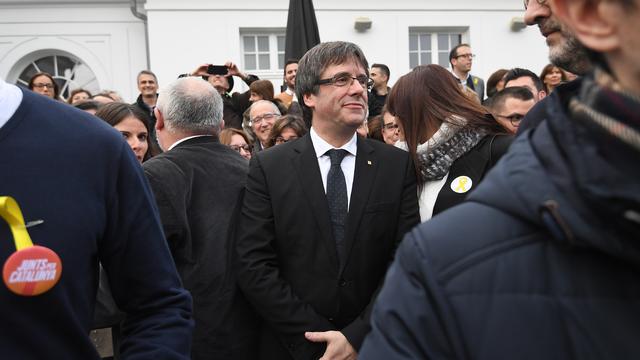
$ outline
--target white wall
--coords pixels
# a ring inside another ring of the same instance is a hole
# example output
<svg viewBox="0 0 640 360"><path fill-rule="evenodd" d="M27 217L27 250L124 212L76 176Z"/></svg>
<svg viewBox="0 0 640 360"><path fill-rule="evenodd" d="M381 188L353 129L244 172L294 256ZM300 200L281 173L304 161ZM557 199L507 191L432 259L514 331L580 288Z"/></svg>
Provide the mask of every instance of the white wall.
<svg viewBox="0 0 640 360"><path fill-rule="evenodd" d="M486 79L495 69L519 66L539 72L547 62L547 48L536 27L516 32L510 30L510 19L523 15L521 2L516 0L314 0L322 41L343 40L355 42L362 47L370 62L386 63L392 70L392 82L409 70L408 55L408 32L410 27L464 27L469 29L463 40L470 42L477 57L474 62L473 73ZM96 75L101 87L119 91L128 102L138 95L135 78L138 71L147 67L144 23L132 15L127 0L24 0L20 1L0 0L0 76L10 81L15 80L27 55L45 49L54 49L75 55L89 65ZM157 73L161 86L202 63L222 63L228 59L241 64L240 28L286 28L289 0L147 0L145 6L148 18L150 60L151 70ZM372 28L361 34L354 29L354 19L362 15L372 19ZM260 77L272 80L277 87L281 82L282 74L278 72L256 72ZM236 90L247 89L236 80Z"/></svg>
<svg viewBox="0 0 640 360"><path fill-rule="evenodd" d="M34 52L45 53L49 49L74 55L79 58L93 70L102 89L112 89L118 91L126 101L133 100L138 94L135 77L138 71L147 68L146 45L143 22L132 15L127 0L110 3L59 5L44 3L31 4L27 2L21 6L0 4L0 76L10 82L14 82L26 64L25 60Z"/></svg>
<svg viewBox="0 0 640 360"><path fill-rule="evenodd" d="M547 48L543 38L536 27L530 27L518 32L512 32L510 26L512 17L523 17L522 2L512 0L461 0L457 1L415 0L314 0L321 41L342 40L351 41L361 46L370 63L378 62L387 64L391 69L393 81L410 70L408 55L408 35L410 27L464 27L470 29L463 40L468 41L477 55L472 73L485 79L498 68L525 67L538 73L547 62ZM241 56L239 32L241 28L286 28L288 0L246 0L233 2L216 0L185 0L178 2L170 0L147 0L146 7L149 26L151 67L159 75L161 83L172 80L180 73L191 71L197 64L209 62L221 63L228 59L240 63ZM361 34L354 29L355 17L368 16L372 21L372 28ZM263 78L268 78L279 84L281 80L281 74L258 74Z"/></svg>

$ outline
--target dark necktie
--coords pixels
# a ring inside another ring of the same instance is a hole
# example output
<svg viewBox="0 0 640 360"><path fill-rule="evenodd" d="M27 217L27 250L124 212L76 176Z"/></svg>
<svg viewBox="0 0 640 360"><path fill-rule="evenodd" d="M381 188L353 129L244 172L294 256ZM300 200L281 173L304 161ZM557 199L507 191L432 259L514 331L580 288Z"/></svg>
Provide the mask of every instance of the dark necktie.
<svg viewBox="0 0 640 360"><path fill-rule="evenodd" d="M348 153L346 150L338 149L333 149L326 152L331 160L331 167L328 174L327 181L327 190L326 195L329 207L333 235L336 246L340 267L344 265L346 248L344 242L345 226L348 209L348 198L345 178L341 168L341 162Z"/></svg>

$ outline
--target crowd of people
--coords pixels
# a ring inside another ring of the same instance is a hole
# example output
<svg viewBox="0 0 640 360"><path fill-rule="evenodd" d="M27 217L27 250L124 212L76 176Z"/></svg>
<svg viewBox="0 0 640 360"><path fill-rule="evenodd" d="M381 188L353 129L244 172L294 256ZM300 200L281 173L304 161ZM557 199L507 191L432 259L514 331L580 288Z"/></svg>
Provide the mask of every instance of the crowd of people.
<svg viewBox="0 0 640 360"><path fill-rule="evenodd" d="M640 350L635 339L640 331L640 286L638 282L640 223L640 139L640 46L635 36L640 29L640 0L524 0L526 24L537 25L547 41L551 63L538 74L526 68L499 69L485 81L472 73L474 55L470 44L458 44L449 53L449 69L438 65L418 65L389 86L390 67L369 61L357 44L339 41L317 44L300 59L286 60L282 90L277 95L271 82L241 71L235 63L203 64L161 88L154 73L145 69L136 76L140 94L133 103L125 103L115 92L74 89L63 104L57 82L47 73L34 74L26 90L0 81L0 162L0 220L0 238L15 239L0 245L2 256L22 256L22 268L5 263L0 312L7 334L0 343L8 358L95 357L183 359L368 359L633 358ZM16 287L12 272L26 271L29 261L40 261L41 247L50 249L64 272L36 297L31 291L45 285L37 273ZM113 340L102 342L103 333L86 336L96 323L113 327ZM250 88L244 92L231 92L238 78ZM109 324L95 319L112 311ZM34 251L21 242L32 237Z"/></svg>
<svg viewBox="0 0 640 360"><path fill-rule="evenodd" d="M238 130L233 134L245 140L240 148L235 142L232 147L250 161L250 154L304 135L311 125L309 120L305 121L301 106L295 95L295 81L299 60L289 59L285 65L282 92L274 96L274 84L268 80L260 80L256 75L242 74L234 63L226 62L227 73L212 75L206 72L211 64L200 65L195 71L180 76L201 76L215 87L223 97L226 131ZM469 44L459 44L452 49L449 56L451 69L445 74L440 70L440 75L458 82L464 94L472 101L484 107L475 106L477 111L482 112L494 129L493 133L516 134L520 122L535 103L551 93L557 86L568 81L572 74L553 64L546 65L539 76L530 70L517 68L509 70L499 69L490 76L486 91L483 79L471 74L473 55ZM387 65L374 63L369 71L369 76L372 82L368 89L368 110L367 117L358 134L393 145L404 146L402 129L386 106L388 94L393 90L389 87L390 71ZM140 94L131 105L144 113L144 120L138 112L137 117L147 129L148 145L149 153L143 156L145 160L161 152L155 136L155 109L159 88L156 75L147 69L137 75L137 84ZM98 109L109 103L125 104L122 99L115 91L108 90L92 95L90 91L79 88L71 91L65 102L82 110L95 114L119 130L122 126L115 126L120 120L106 119ZM49 73L34 74L28 84L29 90L61 101L58 85ZM441 91L451 95L452 83L442 84L443 78L427 78L421 79L430 89L425 98L428 102ZM449 114L440 113L435 117L447 119L456 114L457 106L472 106L469 101L452 100L443 95L436 104L451 110ZM250 87L245 93L229 93L234 83L233 76L240 77ZM396 90L416 93L415 80L395 85ZM222 143L231 146L231 136L222 136ZM282 137L279 133L287 129L292 136ZM123 132L124 136L133 148L131 137ZM266 112L257 109L266 106L272 108ZM417 67L418 73L429 67ZM255 103L266 100L270 105ZM286 140L275 141L278 137ZM253 107L254 117L250 117ZM283 126L285 122L293 125ZM430 85L435 81L437 86ZM431 66L431 71L437 67Z"/></svg>

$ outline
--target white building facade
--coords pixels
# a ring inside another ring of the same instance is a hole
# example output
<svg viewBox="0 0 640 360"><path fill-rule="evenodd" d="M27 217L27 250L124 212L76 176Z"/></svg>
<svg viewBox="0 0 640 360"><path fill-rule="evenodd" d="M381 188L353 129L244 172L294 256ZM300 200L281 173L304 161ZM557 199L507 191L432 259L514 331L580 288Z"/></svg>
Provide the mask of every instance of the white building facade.
<svg viewBox="0 0 640 360"><path fill-rule="evenodd" d="M36 71L50 71L67 92L77 87L84 87L94 92L103 89L117 90L126 101L133 101L138 93L135 82L136 74L147 67L157 74L160 86L204 63L221 64L228 60L237 63L241 70L272 80L277 89L282 82L285 32L289 0L245 0L233 2L218 0L84 0L48 1L28 0L16 1L0 0L0 76L10 82L24 83ZM345 40L356 43L363 49L370 63L384 63L391 68L391 82L418 64L437 63L448 66L448 51L459 42L470 43L475 56L472 73L485 79L498 68L524 67L538 73L547 62L547 47L537 27L522 27L523 6L520 0L396 0L392 1L370 0L314 0L321 41ZM236 90L247 89L240 81L236 81Z"/></svg>

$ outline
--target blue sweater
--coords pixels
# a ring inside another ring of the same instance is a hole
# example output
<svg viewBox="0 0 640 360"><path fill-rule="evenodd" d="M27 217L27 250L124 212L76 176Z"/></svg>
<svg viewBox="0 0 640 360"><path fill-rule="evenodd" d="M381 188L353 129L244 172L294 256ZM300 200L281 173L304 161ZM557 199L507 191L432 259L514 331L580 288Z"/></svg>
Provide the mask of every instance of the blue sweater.
<svg viewBox="0 0 640 360"><path fill-rule="evenodd" d="M0 357L10 359L62 358L69 359L90 359L99 357L88 337L91 325L98 281L98 260L102 263L110 279L112 292L118 306L128 314L123 326L122 359L187 359L189 354L192 328L190 295L182 287L163 235L156 206L142 170L128 146L117 132L94 116L25 90L23 101L12 118L0 130L0 196L12 196L19 203L26 222L41 219L44 223L27 229L35 245L43 245L55 251L62 259L62 276L59 283L47 293L33 297L16 296L0 283ZM0 218L0 258L3 262L16 250L8 225Z"/></svg>

